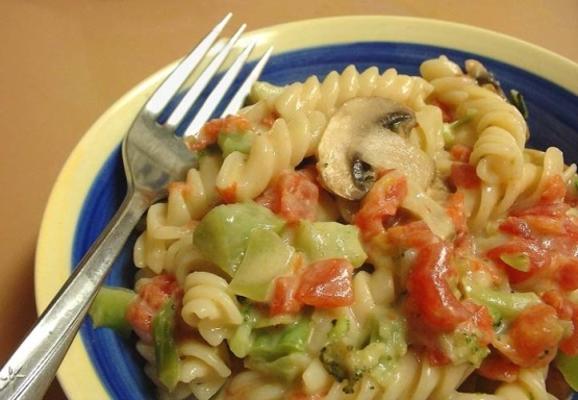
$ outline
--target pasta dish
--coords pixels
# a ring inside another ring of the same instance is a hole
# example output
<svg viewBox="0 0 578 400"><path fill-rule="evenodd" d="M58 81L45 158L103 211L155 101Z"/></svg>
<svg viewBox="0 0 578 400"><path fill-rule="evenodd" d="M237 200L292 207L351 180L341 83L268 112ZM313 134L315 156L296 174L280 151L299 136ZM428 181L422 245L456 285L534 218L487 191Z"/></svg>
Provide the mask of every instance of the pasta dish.
<svg viewBox="0 0 578 400"><path fill-rule="evenodd" d="M138 269L134 290L103 288L91 311L94 324L137 334L137 350L146 362L145 372L157 386L160 399L238 400L517 399L551 399L567 397L578 384L578 178L575 164L565 163L561 149L535 150L525 147L530 134L526 120L528 110L519 91L505 92L497 78L478 61L468 59L463 68L442 55L421 63L419 76L404 75L391 68L381 72L374 66L360 73L354 66L283 87L260 82L253 87L249 104L236 115L210 121L186 145L199 155L198 167L189 171L185 181L170 184L168 199L149 208L145 229L134 246L134 262Z"/></svg>

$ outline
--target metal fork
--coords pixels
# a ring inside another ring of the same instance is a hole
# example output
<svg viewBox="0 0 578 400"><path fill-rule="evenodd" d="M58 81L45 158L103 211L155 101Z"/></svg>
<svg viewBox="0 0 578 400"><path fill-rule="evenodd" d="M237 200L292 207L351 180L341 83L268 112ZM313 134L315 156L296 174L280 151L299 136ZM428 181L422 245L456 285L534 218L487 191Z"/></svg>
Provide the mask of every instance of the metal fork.
<svg viewBox="0 0 578 400"><path fill-rule="evenodd" d="M167 185L174 180L183 180L188 170L197 165L196 156L187 149L175 132L201 93L223 63L245 28L241 26L209 63L185 94L164 124L158 124L157 119L207 53L232 16L228 14L177 66L154 93L139 112L122 143L122 152L127 182L127 194L118 211L36 323L33 328L0 372L0 398L7 400L42 398L54 376L100 286L136 224L149 206L167 196ZM197 132L210 117L238 75L254 47L253 43L246 46L229 67L196 114L184 133L188 136ZM271 47L261 58L250 72L223 111L222 116L236 112L267 62L272 51Z"/></svg>

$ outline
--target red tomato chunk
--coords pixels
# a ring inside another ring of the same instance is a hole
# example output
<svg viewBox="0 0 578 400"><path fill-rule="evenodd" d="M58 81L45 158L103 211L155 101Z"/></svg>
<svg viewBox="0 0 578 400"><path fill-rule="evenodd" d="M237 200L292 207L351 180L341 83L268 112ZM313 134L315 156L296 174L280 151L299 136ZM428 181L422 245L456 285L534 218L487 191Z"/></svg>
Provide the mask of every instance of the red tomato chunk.
<svg viewBox="0 0 578 400"><path fill-rule="evenodd" d="M297 300L304 304L322 308L328 308L352 305L353 301L352 276L353 269L352 265L345 259L328 259L316 262L308 266L303 272L299 286L295 296Z"/></svg>
<svg viewBox="0 0 578 400"><path fill-rule="evenodd" d="M481 181L476 172L475 167L469 164L456 162L452 164L450 177L451 181L456 187L470 189L480 187Z"/></svg>
<svg viewBox="0 0 578 400"><path fill-rule="evenodd" d="M517 379L520 368L498 352L494 352L485 358L477 372L480 375L488 379L506 382L513 382Z"/></svg>
<svg viewBox="0 0 578 400"><path fill-rule="evenodd" d="M558 282L562 290L567 291L572 291L578 289L578 259L574 258L569 258L562 261L558 270Z"/></svg>
<svg viewBox="0 0 578 400"><path fill-rule="evenodd" d="M202 127L198 137L192 137L186 141L188 147L192 150L198 151L204 149L209 146L216 143L219 135L222 132L228 132L230 133L247 131L250 127L250 122L244 117L234 115L230 115L221 119L216 119L209 121Z"/></svg>
<svg viewBox="0 0 578 400"><path fill-rule="evenodd" d="M549 254L534 241L523 239L516 239L510 242L492 249L486 254L489 258L506 271L510 282L514 284L522 282L532 277L542 269L549 264L550 260ZM501 257L505 255L526 255L529 259L528 271L521 271L513 268L504 262Z"/></svg>
<svg viewBox="0 0 578 400"><path fill-rule="evenodd" d="M564 296L559 291L553 290L548 290L541 295L541 299L547 304L554 308L559 318L565 320L571 320L573 315L573 310L572 303L564 298Z"/></svg>
<svg viewBox="0 0 578 400"><path fill-rule="evenodd" d="M294 297L298 286L299 281L296 277L290 276L288 277L280 277L276 279L274 288L272 301L270 307L270 315L289 314L294 314L299 312L303 305Z"/></svg>
<svg viewBox="0 0 578 400"><path fill-rule="evenodd" d="M395 246L406 248L420 248L428 245L433 242L437 241L437 239L424 221L417 221L408 224L391 227L387 232L388 241Z"/></svg>
<svg viewBox="0 0 578 400"><path fill-rule="evenodd" d="M360 229L365 239L369 239L385 231L384 223L387 218L395 215L399 206L407 194L407 184L404 177L387 173L375 183L371 189L364 198L362 202L362 206L354 218L354 222Z"/></svg>
<svg viewBox="0 0 578 400"><path fill-rule="evenodd" d="M561 176L559 175L555 175L547 182L544 190L541 196L540 201L541 204L548 204L559 203L563 202L567 192L566 186Z"/></svg>
<svg viewBox="0 0 578 400"><path fill-rule="evenodd" d="M509 333L516 356L515 362L522 367L535 367L547 365L556 355L558 344L562 338L563 330L560 324L554 308L544 304L537 304L522 311L512 324Z"/></svg>
<svg viewBox="0 0 578 400"><path fill-rule="evenodd" d="M125 316L127 320L139 337L147 342L152 342L152 322L155 315L169 298L180 300L182 292L175 279L172 275L163 274L156 276L139 288L138 295L128 308Z"/></svg>
<svg viewBox="0 0 578 400"><path fill-rule="evenodd" d="M465 197L463 192L455 192L449 196L446 207L447 212L451 219L453 223L458 234L463 234L467 232L467 219L465 215L464 206Z"/></svg>
<svg viewBox="0 0 578 400"><path fill-rule="evenodd" d="M462 144L456 144L451 147L450 152L451 155L454 160L457 161L465 163L469 162L469 158L470 158L472 152L472 148L468 146L466 146Z"/></svg>
<svg viewBox="0 0 578 400"><path fill-rule="evenodd" d="M415 262L410 271L407 284L409 297L415 304L421 316L430 329L440 332L451 332L461 323L469 319L471 314L452 292L447 279L456 272L450 267L450 250L444 243L434 243L420 249Z"/></svg>
<svg viewBox="0 0 578 400"><path fill-rule="evenodd" d="M307 172L293 171L284 171L276 178L272 184L256 201L282 217L286 220L291 223L297 222L301 220L314 220L316 215L316 208L319 198L319 189L312 177Z"/></svg>

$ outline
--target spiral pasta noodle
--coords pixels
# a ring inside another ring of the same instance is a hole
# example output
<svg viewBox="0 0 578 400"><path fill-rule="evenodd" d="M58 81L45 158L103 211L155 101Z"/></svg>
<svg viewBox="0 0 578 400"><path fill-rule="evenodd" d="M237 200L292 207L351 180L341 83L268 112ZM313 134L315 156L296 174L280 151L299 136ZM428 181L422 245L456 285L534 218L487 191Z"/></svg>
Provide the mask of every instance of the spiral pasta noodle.
<svg viewBox="0 0 578 400"><path fill-rule="evenodd" d="M287 391L285 385L281 382L266 376L264 374L254 371L244 371L237 374L230 382L225 389L217 396L216 400L248 400L252 399L269 400L283 400Z"/></svg>
<svg viewBox="0 0 578 400"><path fill-rule="evenodd" d="M389 98L419 110L425 106L425 98L432 92L432 87L421 78L400 74L393 68L388 69L381 74L377 67L371 67L360 73L354 66L350 65L344 69L341 74L336 71L331 72L320 82L316 76L309 77L304 83L294 83L288 86L281 92L263 100L283 117L288 117L302 110L309 111L317 110L328 116L332 115L338 107L346 101L354 97L367 97L372 96Z"/></svg>
<svg viewBox="0 0 578 400"><path fill-rule="evenodd" d="M243 320L238 303L234 295L228 291L228 283L222 278L212 273L196 271L188 275L184 284L185 291L181 315L184 321L191 326L197 328L202 337L211 345L217 346L229 335L231 327L240 324Z"/></svg>
<svg viewBox="0 0 578 400"><path fill-rule="evenodd" d="M325 117L320 113L312 113L308 115L304 113L300 113L287 120L280 118L275 121L270 131L257 136L248 155L238 152L233 152L225 159L217 177L217 188L223 193L234 191L234 198L239 201L249 200L254 198L263 192L272 179L278 175L283 169L294 167L314 151L314 138L319 135L326 123Z"/></svg>
<svg viewBox="0 0 578 400"><path fill-rule="evenodd" d="M512 181L506 185L498 186L482 183L479 189L470 189L464 190L465 196L466 213L469 215L471 227L476 230L482 229L491 218L495 218L504 214L513 206L525 206L533 204L540 198L546 185L552 177L559 176L567 183L576 170L575 163L568 167L565 166L562 153L559 149L552 147L543 152L525 151L525 161L522 175L517 179Z"/></svg>
<svg viewBox="0 0 578 400"><path fill-rule="evenodd" d="M224 353L221 348L211 346L194 339L187 339L178 343L177 348L180 361L179 381L175 389L170 392L158 381L155 363L155 352L153 346L140 341L136 344L137 352L148 362L144 370L157 386L160 392L160 397L173 400L180 400L194 395L197 400L208 400L219 391L225 382L231 371L223 358Z"/></svg>
<svg viewBox="0 0 578 400"><path fill-rule="evenodd" d="M209 209L216 204L217 196L215 185L216 175L220 166L220 157L213 155L207 155L200 158L199 163L199 168L189 170L186 181L173 183L169 189L168 199L166 203L158 203L150 207L147 213L146 222L147 229L140 235L135 244L133 251L134 264L139 268L149 268L157 273L161 273L166 267L166 258L169 248L174 242L191 235L194 229L195 221L202 217Z"/></svg>
<svg viewBox="0 0 578 400"><path fill-rule="evenodd" d="M527 126L523 117L517 109L491 90L478 86L472 78L463 75L460 68L443 56L439 58L424 62L421 67L422 75L434 86L434 96L454 109L458 118L463 118L469 115L473 118L470 124L474 127L475 137L475 142L470 159L470 163L476 166L476 170L479 177L488 184L496 184L510 181L517 177L521 176L523 168L523 151L528 133Z"/></svg>
<svg viewBox="0 0 578 400"><path fill-rule="evenodd" d="M438 367L430 365L427 361L420 360L414 353L408 352L391 370L387 372L385 377L381 377L379 381L374 378L368 377L364 378L360 381L352 394L344 392L345 384L336 382L331 387L324 400L384 400L388 399L407 400L449 399L474 368L467 364L455 366L448 366Z"/></svg>
<svg viewBox="0 0 578 400"><path fill-rule="evenodd" d="M557 398L547 392L545 385L546 370L542 369L534 370L530 370L526 369L521 371L518 379L514 382L501 384L496 390L494 394L482 394L456 393L449 398L452 400L554 400Z"/></svg>
<svg viewBox="0 0 578 400"><path fill-rule="evenodd" d="M431 105L425 105L422 109L416 112L417 127L412 130L410 134L410 139L415 138L415 144L433 158L437 152L444 149L444 142L442 133L443 127L443 121L442 114L439 108Z"/></svg>
<svg viewBox="0 0 578 400"><path fill-rule="evenodd" d="M424 62L421 67L421 73L434 87L433 95L440 101L452 107L457 118L469 119L465 133L455 139L465 144L474 146L468 162L476 167L476 172L482 183L478 190L466 190L466 207L471 227L475 230L480 230L488 220L502 215L515 204L521 206L537 202L548 179L555 175L563 175L566 182L575 170L575 165L565 169L561 151L555 148L550 148L544 153L524 149L528 133L527 125L518 110L498 94L486 88L478 86L473 78L463 74L462 70L453 62L443 56Z"/></svg>

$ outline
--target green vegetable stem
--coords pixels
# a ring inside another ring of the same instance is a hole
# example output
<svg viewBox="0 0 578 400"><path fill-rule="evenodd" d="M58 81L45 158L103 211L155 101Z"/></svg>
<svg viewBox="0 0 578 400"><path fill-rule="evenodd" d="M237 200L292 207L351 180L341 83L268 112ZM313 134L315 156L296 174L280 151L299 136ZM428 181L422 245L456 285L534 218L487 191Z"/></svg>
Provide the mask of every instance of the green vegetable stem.
<svg viewBox="0 0 578 400"><path fill-rule="evenodd" d="M153 337L155 349L156 365L160 382L164 384L170 391L174 389L179 380L180 372L180 360L174 338L175 322L175 304L173 300L169 298L153 320Z"/></svg>
<svg viewBox="0 0 578 400"><path fill-rule="evenodd" d="M131 332L131 327L125 318L126 310L136 296L135 292L131 290L123 288L102 287L98 293L89 311L94 327L109 327L127 338Z"/></svg>

